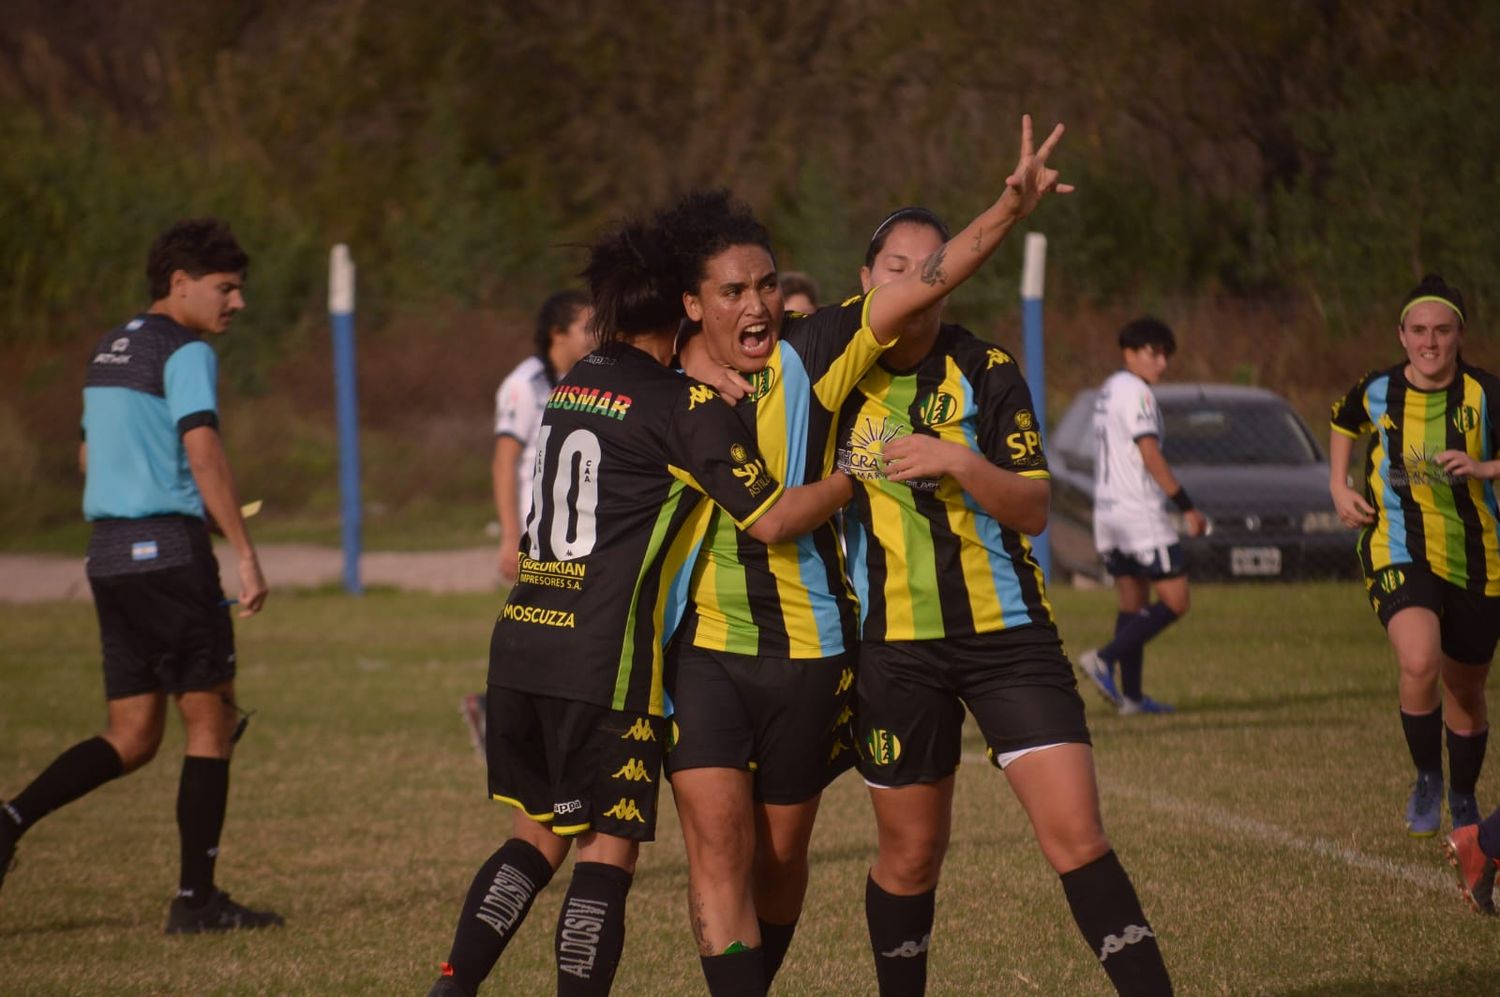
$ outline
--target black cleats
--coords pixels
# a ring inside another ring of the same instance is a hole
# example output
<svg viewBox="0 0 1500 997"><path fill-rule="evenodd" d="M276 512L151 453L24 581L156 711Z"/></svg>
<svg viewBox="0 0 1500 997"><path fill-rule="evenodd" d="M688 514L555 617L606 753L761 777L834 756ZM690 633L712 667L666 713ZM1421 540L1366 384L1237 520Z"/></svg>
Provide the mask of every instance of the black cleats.
<svg viewBox="0 0 1500 997"><path fill-rule="evenodd" d="M172 902L165 930L166 934L191 934L276 927L284 924L284 918L274 912L253 910L232 901L228 893L216 889L208 904L195 908L189 907L185 898L177 897Z"/></svg>

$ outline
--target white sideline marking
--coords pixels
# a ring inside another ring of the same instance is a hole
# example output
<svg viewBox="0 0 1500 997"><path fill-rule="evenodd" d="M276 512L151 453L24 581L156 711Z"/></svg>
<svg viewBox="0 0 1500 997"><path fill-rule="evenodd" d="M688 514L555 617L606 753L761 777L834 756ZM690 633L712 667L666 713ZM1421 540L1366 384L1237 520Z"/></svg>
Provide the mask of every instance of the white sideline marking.
<svg viewBox="0 0 1500 997"><path fill-rule="evenodd" d="M1265 821L1239 816L1216 807L1180 799L1158 791L1141 789L1115 780L1100 783L1101 795L1119 797L1146 804L1153 809L1186 819L1196 824L1205 825L1287 849L1337 861L1357 870L1374 873L1430 890L1449 893L1456 889L1456 882L1444 863L1442 869L1370 855L1327 839L1300 835ZM988 763L986 755L965 751L963 761ZM1442 861L1438 843L1441 838L1433 837L1432 842L1434 865Z"/></svg>

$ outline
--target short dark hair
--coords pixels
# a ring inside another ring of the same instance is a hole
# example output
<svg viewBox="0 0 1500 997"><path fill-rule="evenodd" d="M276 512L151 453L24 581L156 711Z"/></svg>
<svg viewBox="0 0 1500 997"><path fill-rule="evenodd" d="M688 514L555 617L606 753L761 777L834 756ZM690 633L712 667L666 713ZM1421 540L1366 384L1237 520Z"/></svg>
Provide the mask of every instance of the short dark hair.
<svg viewBox="0 0 1500 997"><path fill-rule="evenodd" d="M907 206L892 212L876 227L868 245L864 263L864 267L872 267L875 259L883 249L891 231L899 224L910 223L926 226L936 231L946 244L952 237L945 223L933 212L928 209L916 206Z"/></svg>
<svg viewBox="0 0 1500 997"><path fill-rule="evenodd" d="M1429 273L1423 277L1421 281L1408 295L1403 303L1399 324L1403 328L1405 319L1412 306L1424 300L1435 301L1448 305L1457 315L1460 328L1464 327L1466 320L1464 301L1460 291L1445 281L1440 275Z"/></svg>
<svg viewBox="0 0 1500 997"><path fill-rule="evenodd" d="M706 273L707 261L733 246L754 245L764 248L775 263L769 233L746 204L734 198L728 189L692 191L656 216L656 223L669 240L676 263L676 271L681 290L696 295Z"/></svg>
<svg viewBox="0 0 1500 997"><path fill-rule="evenodd" d="M170 295L172 274L181 269L195 279L211 273L247 273L249 264L249 257L234 237L227 223L213 216L180 220L158 235L150 247L146 268L149 292L152 301L160 300Z"/></svg>
<svg viewBox="0 0 1500 997"><path fill-rule="evenodd" d="M816 306L820 300L820 290L818 284L810 275L797 271L785 271L778 274L778 280L783 298L798 294L806 295Z"/></svg>
<svg viewBox="0 0 1500 997"><path fill-rule="evenodd" d="M631 219L620 223L590 246L588 263L580 275L590 288L594 310L588 327L601 345L646 332L674 328L684 317L681 293L676 280L675 261L669 243L659 227Z"/></svg>
<svg viewBox="0 0 1500 997"><path fill-rule="evenodd" d="M538 355L545 357L551 347L552 331L556 329L566 330L576 319L579 313L590 306L590 295L578 290L563 290L550 295L541 306L537 318L534 343Z"/></svg>
<svg viewBox="0 0 1500 997"><path fill-rule="evenodd" d="M1176 345L1175 335L1169 326L1163 321L1149 315L1140 317L1126 324L1117 335L1120 348L1136 350L1146 347L1151 347L1169 357L1175 353Z"/></svg>

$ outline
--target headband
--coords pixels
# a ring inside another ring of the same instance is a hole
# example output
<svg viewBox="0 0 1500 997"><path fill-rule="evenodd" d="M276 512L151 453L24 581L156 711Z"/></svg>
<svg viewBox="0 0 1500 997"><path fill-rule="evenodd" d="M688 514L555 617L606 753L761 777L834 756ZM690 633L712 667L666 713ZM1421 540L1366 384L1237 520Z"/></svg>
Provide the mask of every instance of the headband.
<svg viewBox="0 0 1500 997"><path fill-rule="evenodd" d="M1442 303L1452 309L1458 317L1461 325L1465 323L1465 319L1462 309L1450 299L1439 295L1424 295L1413 299L1405 305L1401 312L1398 324L1403 325L1409 311L1417 304L1428 302Z"/></svg>

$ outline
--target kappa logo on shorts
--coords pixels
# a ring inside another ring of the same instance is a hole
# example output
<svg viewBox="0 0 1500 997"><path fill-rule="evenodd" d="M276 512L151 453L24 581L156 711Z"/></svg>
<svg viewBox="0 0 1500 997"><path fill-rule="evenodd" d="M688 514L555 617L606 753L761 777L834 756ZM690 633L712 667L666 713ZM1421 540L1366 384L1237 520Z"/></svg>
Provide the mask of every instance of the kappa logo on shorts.
<svg viewBox="0 0 1500 997"><path fill-rule="evenodd" d="M610 777L616 779L623 779L627 781L639 781L652 782L651 777L643 761L633 758L628 760Z"/></svg>
<svg viewBox="0 0 1500 997"><path fill-rule="evenodd" d="M565 816L579 811L583 809L583 805L582 800L574 800L555 803L553 807L553 814L560 816Z"/></svg>
<svg viewBox="0 0 1500 997"><path fill-rule="evenodd" d="M844 726L851 720L853 715L851 706L846 704L841 711L834 723L834 729Z"/></svg>
<svg viewBox="0 0 1500 997"><path fill-rule="evenodd" d="M875 765L889 765L898 760L902 752L902 746L898 737L888 730L880 729L873 729L866 735L865 744L867 757Z"/></svg>
<svg viewBox="0 0 1500 997"><path fill-rule="evenodd" d="M850 748L842 738L835 738L831 746L828 758L828 763L833 763Z"/></svg>
<svg viewBox="0 0 1500 997"><path fill-rule="evenodd" d="M842 670L838 684L835 691L835 695L846 693L852 686L854 678L854 674L853 669L847 667Z"/></svg>
<svg viewBox="0 0 1500 997"><path fill-rule="evenodd" d="M627 798L622 798L608 810L604 811L603 816L610 817L622 821L634 821L644 824L645 820L635 801Z"/></svg>
<svg viewBox="0 0 1500 997"><path fill-rule="evenodd" d="M656 736L651 724L645 717L638 717L631 726L621 735L621 739L627 739L644 742L656 742Z"/></svg>

